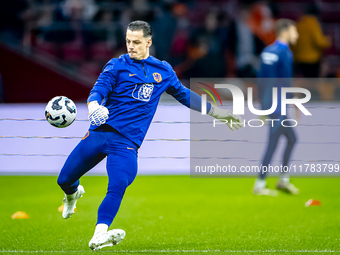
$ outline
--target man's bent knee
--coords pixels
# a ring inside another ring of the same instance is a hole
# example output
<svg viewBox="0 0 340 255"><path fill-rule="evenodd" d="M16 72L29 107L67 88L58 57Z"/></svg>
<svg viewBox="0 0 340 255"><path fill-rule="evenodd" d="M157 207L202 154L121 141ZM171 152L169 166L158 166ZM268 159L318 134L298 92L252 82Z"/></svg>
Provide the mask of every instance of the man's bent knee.
<svg viewBox="0 0 340 255"><path fill-rule="evenodd" d="M64 187L71 186L74 182L75 181L70 181L67 176L63 175L59 175L59 178L58 176L57 182L60 187Z"/></svg>
<svg viewBox="0 0 340 255"><path fill-rule="evenodd" d="M128 186L128 180L124 178L120 178L110 182L108 188L108 194L116 195L117 196L122 197L124 195L125 191Z"/></svg>

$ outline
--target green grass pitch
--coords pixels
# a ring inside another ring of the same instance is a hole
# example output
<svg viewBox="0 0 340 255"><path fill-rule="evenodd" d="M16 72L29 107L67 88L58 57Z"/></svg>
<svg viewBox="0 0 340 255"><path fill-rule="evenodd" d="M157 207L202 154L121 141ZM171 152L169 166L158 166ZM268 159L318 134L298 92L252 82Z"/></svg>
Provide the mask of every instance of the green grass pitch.
<svg viewBox="0 0 340 255"><path fill-rule="evenodd" d="M110 228L120 228L126 230L126 238L117 246L102 249L97 253L134 254L269 254L335 253L340 251L340 179L322 178L294 179L293 183L300 188L301 195L296 196L280 193L278 197L259 197L252 195L251 190L255 179L218 178L214 179L194 178L187 176L138 176L132 185L128 188L117 216ZM87 193L78 201L76 214L66 221L56 209L62 204L63 193L57 185L55 176L0 176L0 254L82 254L93 253L87 246L94 232L98 207L105 194L107 186L107 176L87 176L80 180ZM30 215L29 219L11 219L11 215L17 211L24 211ZM305 207L305 202L311 198L321 200L321 206ZM268 179L269 186L274 188L276 179Z"/></svg>

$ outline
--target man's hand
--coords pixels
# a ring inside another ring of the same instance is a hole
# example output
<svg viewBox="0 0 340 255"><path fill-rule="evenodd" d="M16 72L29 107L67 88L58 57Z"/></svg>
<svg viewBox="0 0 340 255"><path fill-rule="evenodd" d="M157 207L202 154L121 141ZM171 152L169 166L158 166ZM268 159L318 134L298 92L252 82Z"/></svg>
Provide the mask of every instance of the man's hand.
<svg viewBox="0 0 340 255"><path fill-rule="evenodd" d="M242 127L242 120L241 116L237 115L233 115L232 111L221 109L213 105L211 105L211 108L208 114L209 115L217 119L222 120L226 120L226 123L229 128L233 131L234 131L236 127L237 130Z"/></svg>
<svg viewBox="0 0 340 255"><path fill-rule="evenodd" d="M89 103L88 104L89 113L88 118L92 126L93 125L99 126L105 123L108 118L108 116L109 112L107 108L101 105L99 105L97 101L93 101Z"/></svg>

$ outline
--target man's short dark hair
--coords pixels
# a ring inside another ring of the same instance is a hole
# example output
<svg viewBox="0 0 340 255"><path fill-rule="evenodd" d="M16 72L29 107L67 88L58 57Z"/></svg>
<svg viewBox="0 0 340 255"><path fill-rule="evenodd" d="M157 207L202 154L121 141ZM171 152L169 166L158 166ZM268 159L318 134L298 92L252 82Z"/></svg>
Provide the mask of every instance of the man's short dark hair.
<svg viewBox="0 0 340 255"><path fill-rule="evenodd" d="M152 29L150 25L147 22L138 20L132 22L128 25L127 29L131 31L138 31L142 30L143 32L143 37L152 37Z"/></svg>
<svg viewBox="0 0 340 255"><path fill-rule="evenodd" d="M288 30L290 26L296 26L296 23L293 21L289 19L280 19L276 21L276 35L278 36L280 35L282 31Z"/></svg>

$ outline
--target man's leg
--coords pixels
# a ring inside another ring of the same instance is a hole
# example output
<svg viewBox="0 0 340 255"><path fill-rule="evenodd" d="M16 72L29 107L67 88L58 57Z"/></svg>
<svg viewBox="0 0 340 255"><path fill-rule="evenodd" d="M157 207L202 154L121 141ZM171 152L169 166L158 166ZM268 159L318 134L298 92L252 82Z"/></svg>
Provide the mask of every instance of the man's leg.
<svg viewBox="0 0 340 255"><path fill-rule="evenodd" d="M120 157L117 155L109 154L107 161L108 174L109 178L108 190L106 195L98 210L98 217L97 224L103 223L110 226L113 220L117 213L124 194L126 189L133 181L137 173L137 156L131 155L126 156L128 157Z"/></svg>
<svg viewBox="0 0 340 255"><path fill-rule="evenodd" d="M271 161L273 155L277 147L278 141L281 134L281 127L275 127L275 126L270 128L269 140L264 158L262 162L262 166L268 167ZM259 176L260 179L265 179L267 172L261 172Z"/></svg>
<svg viewBox="0 0 340 255"><path fill-rule="evenodd" d="M297 140L293 127L285 127L284 134L286 136L287 140L287 145L284 153L283 160L283 166L288 166L288 164L290 157L292 151L295 144L296 144Z"/></svg>
<svg viewBox="0 0 340 255"><path fill-rule="evenodd" d="M278 189L284 190L288 192L289 193L297 195L299 193L299 189L294 186L294 185L290 183L288 169L288 164L290 157L292 151L294 146L296 143L297 139L293 127L285 127L284 130L284 135L285 135L287 139L287 143L285 151L283 157L283 166L285 170L284 172L280 173L280 177L277 186Z"/></svg>
<svg viewBox="0 0 340 255"><path fill-rule="evenodd" d="M126 145L115 145L115 153L109 153L107 160L107 169L109 180L108 190L106 195L98 210L98 218L95 233L89 244L90 248L94 250L98 250L104 247L117 244L125 237L125 233L123 230L115 229L107 232L108 227L110 226L118 211L124 194L127 187L132 183L136 176L137 172L137 151L133 147L129 147Z"/></svg>
<svg viewBox="0 0 340 255"><path fill-rule="evenodd" d="M82 139L80 143L76 146L67 159L60 173L57 181L59 185L63 190L65 192L63 216L64 218L68 218L74 213L74 209L76 205L77 200L81 197L84 192L83 187L79 183L79 178L101 161L106 155L102 153L104 141L100 132L91 131L87 137Z"/></svg>
<svg viewBox="0 0 340 255"><path fill-rule="evenodd" d="M260 171L259 177L255 182L253 193L257 195L264 195L275 196L277 195L277 191L271 190L266 188L266 180L265 180L269 165L271 161L273 155L276 149L280 135L282 134L282 127L277 125L281 124L277 124L273 126L275 127L270 127L269 134L269 139L266 151L264 158L262 162L262 169L260 169L261 173ZM267 171L263 171L263 170L267 170Z"/></svg>

